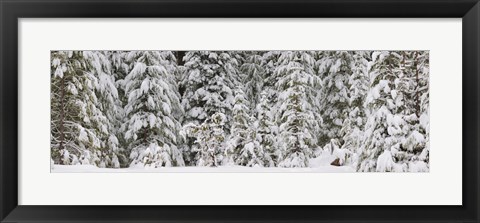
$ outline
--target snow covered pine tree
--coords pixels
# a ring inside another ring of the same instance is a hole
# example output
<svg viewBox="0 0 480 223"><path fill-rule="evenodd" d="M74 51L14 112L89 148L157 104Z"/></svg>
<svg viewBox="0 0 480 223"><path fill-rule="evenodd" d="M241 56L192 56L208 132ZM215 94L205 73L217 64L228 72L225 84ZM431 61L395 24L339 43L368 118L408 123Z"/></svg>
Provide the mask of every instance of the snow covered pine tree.
<svg viewBox="0 0 480 223"><path fill-rule="evenodd" d="M54 171L78 165L91 166L101 170L120 168L130 171L149 169L156 171L165 168L216 167L208 169L268 171L272 168L294 168L299 171L396 172L429 172L429 51L51 51L51 160Z"/></svg>
<svg viewBox="0 0 480 223"><path fill-rule="evenodd" d="M181 127L179 122L175 118L172 113L174 107L180 108L180 102L179 95L172 86L174 84L173 75L175 67L175 59L172 53L168 51L163 52L153 51L136 51L130 53L129 57L135 58L135 65L129 74L125 77L125 92L128 97L128 102L125 109L128 118L125 136L129 143L131 166L149 167L172 166L184 166L183 158L177 147L178 135Z"/></svg>
<svg viewBox="0 0 480 223"><path fill-rule="evenodd" d="M320 80L313 73L313 58L306 52L292 52L288 51L281 54L279 61L279 65L275 71L276 75L280 78L277 84L277 89L280 93L278 104L278 113L277 122L279 125L279 131L280 139L277 145L280 152L279 167L307 167L309 159L312 158L314 147L316 145L315 128L318 128L313 113L312 98L312 87Z"/></svg>

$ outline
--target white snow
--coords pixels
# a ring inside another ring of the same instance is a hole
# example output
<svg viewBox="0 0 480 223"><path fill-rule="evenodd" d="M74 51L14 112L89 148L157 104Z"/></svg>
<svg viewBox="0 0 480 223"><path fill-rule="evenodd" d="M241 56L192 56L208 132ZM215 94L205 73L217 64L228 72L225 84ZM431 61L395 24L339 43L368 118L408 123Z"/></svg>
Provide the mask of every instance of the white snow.
<svg viewBox="0 0 480 223"><path fill-rule="evenodd" d="M80 141L88 141L88 137L87 133L84 128L81 128L80 131L80 133L78 137Z"/></svg>
<svg viewBox="0 0 480 223"><path fill-rule="evenodd" d="M150 87L150 80L151 79L148 78L144 79L142 83L140 88L143 93L147 93L149 91Z"/></svg>
<svg viewBox="0 0 480 223"><path fill-rule="evenodd" d="M392 155L390 151L386 150L378 157L376 171L381 172L389 172L393 170L395 164L393 160Z"/></svg>
<svg viewBox="0 0 480 223"><path fill-rule="evenodd" d="M128 168L120 168L116 169L112 168L101 168L91 165L55 165L51 171L53 173L169 173L173 172L206 173L274 173L344 173L355 172L353 168L346 166L342 166L338 167L334 166L321 166L305 168L282 168L274 167L272 168L262 167L228 166L214 167L173 167L151 168L136 167Z"/></svg>

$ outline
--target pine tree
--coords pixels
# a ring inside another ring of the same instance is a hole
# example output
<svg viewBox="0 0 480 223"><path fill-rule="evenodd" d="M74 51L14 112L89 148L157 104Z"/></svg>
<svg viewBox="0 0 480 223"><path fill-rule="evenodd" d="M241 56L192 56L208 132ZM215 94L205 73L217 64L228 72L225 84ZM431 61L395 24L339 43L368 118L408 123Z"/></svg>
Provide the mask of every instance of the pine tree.
<svg viewBox="0 0 480 223"><path fill-rule="evenodd" d="M372 66L370 74L370 81L371 79L370 89L365 100L365 112L368 117L365 126L363 144L359 152L359 171L369 172L372 171L394 171L402 168L393 163L392 151L398 151L398 137L399 130L404 126L403 117L395 116L397 104L394 102L403 103L403 95L398 93L398 91L394 88L396 79L401 71L398 66L400 59L397 55L387 51L381 52L372 52ZM381 158L379 163L378 158ZM389 137L388 141L385 139Z"/></svg>
<svg viewBox="0 0 480 223"><path fill-rule="evenodd" d="M197 124L201 124L209 117L218 112L229 116L231 111L234 100L233 90L239 83L237 70L238 62L229 53L223 52L195 51L191 51L186 53L185 59L186 74L181 84L184 89L182 104L186 113L185 123L191 122Z"/></svg>
<svg viewBox="0 0 480 223"><path fill-rule="evenodd" d="M175 118L172 111L176 108L180 108L180 102L178 93L175 88L173 79L175 60L173 54L169 51L136 51L130 52L129 57L135 58L135 66L125 78L125 91L128 96L128 103L125 108L127 118L125 138L130 148L130 152L131 166L161 167L162 166L183 166L184 162L182 156L177 147L178 137L179 139L180 123Z"/></svg>
<svg viewBox="0 0 480 223"><path fill-rule="evenodd" d="M261 52L252 51L247 54L246 62L241 65L240 70L245 76L245 81L246 97L250 103L250 108L254 109L258 103L260 99L260 94L263 88L263 84L265 72L263 57Z"/></svg>
<svg viewBox="0 0 480 223"><path fill-rule="evenodd" d="M126 132L124 123L127 122L127 118L124 109L128 102L128 98L125 93L125 85L124 80L125 78L133 67L134 61L127 60L128 51L109 51L104 52L111 63L111 72L115 80L115 86L117 90L118 94L118 100L115 102L120 109L118 109L115 115L114 122L115 134L120 146L119 146L122 150L115 154L118 156L119 163L122 168L128 167L129 163L129 153L127 143L125 139L125 132Z"/></svg>
<svg viewBox="0 0 480 223"><path fill-rule="evenodd" d="M417 68L416 64L415 53L397 52L375 52L372 54L373 64L370 76L371 82L371 87L369 92L365 101L366 113L368 118L365 127L364 146L361 147L360 156L359 171L388 171L403 172L408 171L412 164L425 147L425 136L415 129L419 122L416 113L416 107L413 99L416 95L414 78ZM424 171L427 167L419 168Z"/></svg>
<svg viewBox="0 0 480 223"><path fill-rule="evenodd" d="M328 142L331 139L342 139L343 137L340 130L348 116L349 96L351 70L354 59L351 52L345 51L325 51L318 62L319 74L323 81L322 96L321 106L322 106L321 116L323 120L322 127L324 131L320 140L321 145Z"/></svg>
<svg viewBox="0 0 480 223"><path fill-rule="evenodd" d="M255 118L251 117L250 123L254 124L248 130L248 136L246 140L245 146L240 150L237 161L238 164L250 167L261 167L273 165L273 161L269 155L264 149L261 143L258 133L257 124Z"/></svg>
<svg viewBox="0 0 480 223"><path fill-rule="evenodd" d="M188 51L184 57L185 67L180 87L182 91L182 103L185 113L183 120L183 125L193 124L198 126L202 124L215 113L221 113L227 118L225 128L227 136L230 131L229 121L234 100L234 94L233 89L239 85L238 66L237 60L231 56L232 52ZM187 160L194 160L197 155L195 151L202 151L195 142L195 138L187 137L184 149Z"/></svg>
<svg viewBox="0 0 480 223"><path fill-rule="evenodd" d="M349 99L347 111L349 116L344 120L343 125L340 131L340 135L343 135L343 142L342 149L348 151L347 154L351 154L353 155L344 161L350 163L354 166L357 166L358 157L356 155L363 142L363 131L366 120L365 111L363 105L369 89L369 61L371 52L367 51L354 51L352 56L354 61L351 67L352 72L348 83L350 87L348 91Z"/></svg>
<svg viewBox="0 0 480 223"><path fill-rule="evenodd" d="M222 113L215 113L208 119L200 125L190 123L184 126L188 135L195 138L195 142L199 146L192 148L197 152L196 161L196 166L200 166L215 167L220 166L225 158L225 128L226 116Z"/></svg>
<svg viewBox="0 0 480 223"><path fill-rule="evenodd" d="M263 65L265 72L265 78L266 76L265 84L267 87L271 87L274 88L279 78L276 74L275 70L276 70L279 65L280 61L279 61L282 55L285 51L267 51L263 53L262 57Z"/></svg>
<svg viewBox="0 0 480 223"><path fill-rule="evenodd" d="M196 152L191 148L191 144L193 144L194 139L188 137L185 133L183 129L180 139L182 139L178 143L178 147L183 157L186 166L194 166L196 162L195 158ZM176 60L182 63L177 64L175 71L175 80L177 83L181 83L184 79L187 73L187 69L184 65L183 56L185 56L186 51L177 51L177 55L181 55L183 57ZM174 116L179 120L180 123L186 123L185 118L186 120L185 114L183 110L183 105L182 110L178 112L174 112L178 115ZM180 97L184 94L185 86L179 85L178 90Z"/></svg>
<svg viewBox="0 0 480 223"><path fill-rule="evenodd" d="M83 51L55 51L51 53L51 80L51 147L54 163L68 165L83 164L100 165L103 147L101 139L108 135L108 120L102 112L97 106L97 97L95 93L95 87L98 83L96 77L89 71L89 64L85 59Z"/></svg>
<svg viewBox="0 0 480 223"><path fill-rule="evenodd" d="M282 51L266 51L262 56L263 65L265 73L264 74L263 88L262 90L267 93L267 96L270 100L271 105L275 105L277 103L278 97L278 93L279 93L276 87L277 84L280 77L279 78L277 74L275 71L279 65L279 61L281 54L282 56Z"/></svg>
<svg viewBox="0 0 480 223"><path fill-rule="evenodd" d="M256 128L256 134L254 138L258 141L259 146L259 150L263 152L263 160L264 166L272 167L276 166L275 160L278 160L280 154L277 151L276 146L276 137L278 132L278 128L275 124L274 117L270 105L267 92L263 91L261 95L259 103L256 108L257 112L257 117L256 122L254 125Z"/></svg>
<svg viewBox="0 0 480 223"><path fill-rule="evenodd" d="M249 156L245 154L244 150L251 131L251 124L250 110L246 99L243 91L240 87L235 90L235 94L234 105L232 112L232 122L231 133L227 143L227 163L234 163L238 165L246 165L249 161Z"/></svg>
<svg viewBox="0 0 480 223"><path fill-rule="evenodd" d="M430 68L429 63L429 51L420 51L417 59L418 61L416 65L417 69L417 86L416 90L420 97L420 115L419 119L420 131L424 133L425 139L424 148L419 155L413 159L417 159L420 162L426 164L426 168L421 171L429 171L429 147L430 138L429 99L429 72ZM412 167L410 167L410 171L414 171Z"/></svg>
<svg viewBox="0 0 480 223"><path fill-rule="evenodd" d="M103 52L95 51L84 51L83 53L87 66L86 73L92 77L94 92L97 98L95 105L101 113L101 115L106 117L97 120L97 128L100 132L97 134L101 141L101 149L97 150L99 160L98 167L120 167L117 155L122 151L116 136L116 116L122 109L118 103L118 93L115 84L115 79L111 72L111 64L110 62Z"/></svg>
<svg viewBox="0 0 480 223"><path fill-rule="evenodd" d="M408 124L407 134L406 138L402 141L402 152L404 153L401 161L407 163L409 172L421 172L428 171L429 168L427 159L429 151L428 144L429 127L428 102L428 78L429 74L428 63L428 51L402 51L401 54L403 58L402 65L404 75L401 80L406 83L401 86L405 89L404 91L406 96L405 103L405 120Z"/></svg>
<svg viewBox="0 0 480 223"><path fill-rule="evenodd" d="M294 52L288 51L283 53L279 60L280 64L275 71L275 75L280 77L276 87L280 91L277 122L279 123L279 136L280 138L278 148L281 154L279 164L280 167L307 167L309 160L313 154L313 150L316 144L316 138L313 133L318 126L313 113L312 100L313 102L312 94L313 86L318 82L318 78L313 74L314 72L312 68L314 63L313 58L307 52Z"/></svg>

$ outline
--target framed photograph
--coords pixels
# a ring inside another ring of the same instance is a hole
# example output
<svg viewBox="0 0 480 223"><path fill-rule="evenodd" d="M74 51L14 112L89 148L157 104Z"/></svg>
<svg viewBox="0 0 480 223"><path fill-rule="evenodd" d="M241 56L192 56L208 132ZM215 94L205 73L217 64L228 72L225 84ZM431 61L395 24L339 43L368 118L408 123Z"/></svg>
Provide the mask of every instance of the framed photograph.
<svg viewBox="0 0 480 223"><path fill-rule="evenodd" d="M200 1L175 0L117 1L59 0L13 1L0 1L1 26L1 108L0 117L1 179L0 222L370 222L479 222L479 146L478 142L479 36L480 6L477 0L351 1L344 0Z"/></svg>

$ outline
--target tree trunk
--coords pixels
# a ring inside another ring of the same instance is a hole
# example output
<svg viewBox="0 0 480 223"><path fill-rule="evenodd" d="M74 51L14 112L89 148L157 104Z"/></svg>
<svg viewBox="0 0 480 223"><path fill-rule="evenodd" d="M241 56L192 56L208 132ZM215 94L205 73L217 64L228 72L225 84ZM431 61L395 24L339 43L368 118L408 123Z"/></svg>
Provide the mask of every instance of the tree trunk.
<svg viewBox="0 0 480 223"><path fill-rule="evenodd" d="M176 53L177 65L181 66L184 65L183 57L185 56L186 51L176 51Z"/></svg>
<svg viewBox="0 0 480 223"><path fill-rule="evenodd" d="M63 150L64 148L64 138L65 140L64 133L64 116L65 118L64 109L64 104L65 92L65 88L64 77L62 77L60 87L60 124L59 128L60 132L60 140L59 151ZM63 161L60 163L64 164ZM60 160L62 160L61 158Z"/></svg>
<svg viewBox="0 0 480 223"><path fill-rule="evenodd" d="M419 93L420 86L419 79L419 74L417 65L417 59L418 55L416 51L415 53L414 60L414 67L416 74L416 85L417 85L415 93L415 98L416 112L416 116L419 117L420 111Z"/></svg>

